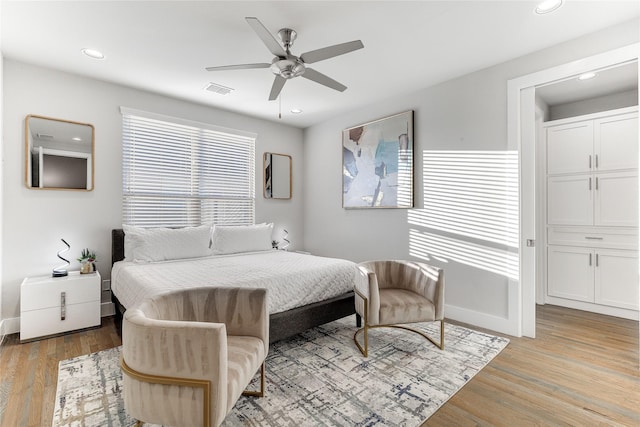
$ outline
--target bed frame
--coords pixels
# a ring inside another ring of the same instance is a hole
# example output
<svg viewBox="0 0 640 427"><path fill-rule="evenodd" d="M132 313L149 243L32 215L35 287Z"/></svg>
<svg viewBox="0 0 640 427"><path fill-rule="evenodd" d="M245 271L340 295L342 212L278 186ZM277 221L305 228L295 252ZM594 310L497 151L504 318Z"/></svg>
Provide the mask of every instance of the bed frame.
<svg viewBox="0 0 640 427"><path fill-rule="evenodd" d="M354 292L350 291L346 294L323 301L310 304L270 315L270 328L269 335L271 343L296 335L308 329L351 315L355 313ZM122 229L112 229L112 265L116 262L124 259L124 238L125 234ZM126 309L112 292L112 300L116 307L116 326L119 336L121 333L122 317ZM361 327L361 318L356 313L356 326Z"/></svg>

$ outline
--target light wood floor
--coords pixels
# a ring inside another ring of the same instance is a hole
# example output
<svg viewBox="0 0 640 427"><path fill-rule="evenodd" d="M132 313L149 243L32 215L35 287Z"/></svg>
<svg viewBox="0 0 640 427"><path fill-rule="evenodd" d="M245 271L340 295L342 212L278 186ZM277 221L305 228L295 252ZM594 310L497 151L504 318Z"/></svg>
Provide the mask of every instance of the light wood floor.
<svg viewBox="0 0 640 427"><path fill-rule="evenodd" d="M640 426L640 387L638 322L631 321L547 305L538 308L537 339L513 338L507 348L434 414L423 426L525 426L529 425L560 426ZM9 336L0 349L0 426L50 426L54 407L58 361L120 345L112 318L105 318L100 328L25 344L19 343L17 334Z"/></svg>

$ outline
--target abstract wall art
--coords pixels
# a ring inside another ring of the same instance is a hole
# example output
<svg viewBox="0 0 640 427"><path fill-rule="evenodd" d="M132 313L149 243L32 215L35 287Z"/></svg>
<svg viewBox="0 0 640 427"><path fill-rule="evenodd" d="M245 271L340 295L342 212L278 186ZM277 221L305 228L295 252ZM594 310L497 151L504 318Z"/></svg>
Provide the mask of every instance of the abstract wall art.
<svg viewBox="0 0 640 427"><path fill-rule="evenodd" d="M342 134L343 156L343 208L413 208L413 111L411 110L343 130Z"/></svg>

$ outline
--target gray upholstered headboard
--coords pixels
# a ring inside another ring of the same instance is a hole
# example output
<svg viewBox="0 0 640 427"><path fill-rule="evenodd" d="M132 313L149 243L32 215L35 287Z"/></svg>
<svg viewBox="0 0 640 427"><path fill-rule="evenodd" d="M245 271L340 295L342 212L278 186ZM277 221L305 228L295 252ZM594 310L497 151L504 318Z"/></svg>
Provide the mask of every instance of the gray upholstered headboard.
<svg viewBox="0 0 640 427"><path fill-rule="evenodd" d="M111 256L112 266L116 262L124 259L124 240L125 234L123 229L112 229L112 252Z"/></svg>

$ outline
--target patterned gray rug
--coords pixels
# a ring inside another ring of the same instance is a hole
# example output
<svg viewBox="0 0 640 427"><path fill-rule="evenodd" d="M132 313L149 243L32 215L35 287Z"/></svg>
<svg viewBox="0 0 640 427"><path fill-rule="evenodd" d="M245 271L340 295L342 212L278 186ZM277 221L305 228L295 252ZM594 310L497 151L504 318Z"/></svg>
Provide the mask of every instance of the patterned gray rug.
<svg viewBox="0 0 640 427"><path fill-rule="evenodd" d="M383 328L370 331L369 358L363 358L352 341L355 319L350 317L308 331L292 339L271 345L267 361L267 390L264 398L241 397L224 422L223 426L419 426L490 361L508 344L509 340L446 323L445 350L440 350L416 334L395 329ZM121 398L121 372L119 366L120 347L60 362L53 426L131 426L135 423L125 412ZM417 324L417 327L437 338L439 331L439 324Z"/></svg>

